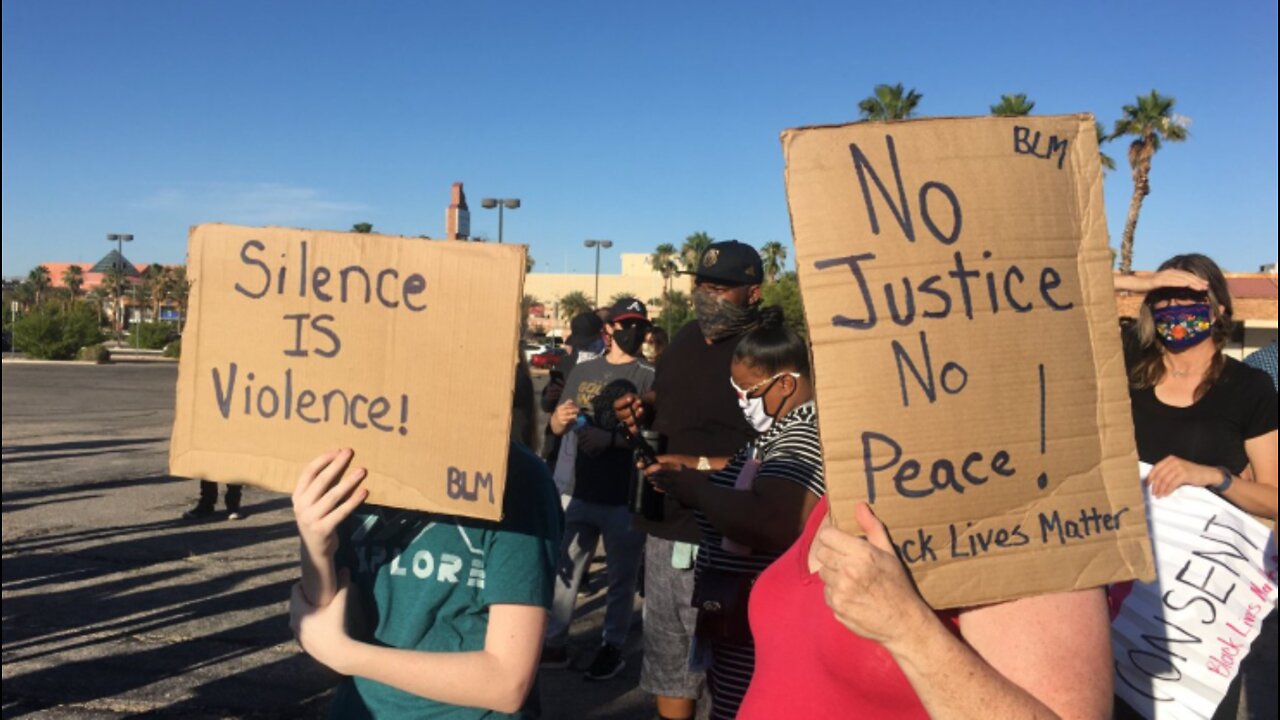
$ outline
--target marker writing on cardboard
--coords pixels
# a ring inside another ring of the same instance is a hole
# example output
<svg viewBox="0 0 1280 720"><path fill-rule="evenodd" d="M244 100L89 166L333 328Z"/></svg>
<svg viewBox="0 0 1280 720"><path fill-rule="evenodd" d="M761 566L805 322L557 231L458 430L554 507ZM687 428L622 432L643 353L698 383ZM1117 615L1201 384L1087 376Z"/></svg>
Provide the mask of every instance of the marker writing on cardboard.
<svg viewBox="0 0 1280 720"><path fill-rule="evenodd" d="M427 288L426 280L420 273L412 273L401 279L399 271L393 267L383 268L374 274L356 263L337 269L339 284L336 296L326 289L334 274L332 269L323 265L311 265L308 259L308 241L302 240L295 269L298 278L297 296L304 299L311 295L321 302L359 302L370 305L376 298L377 304L392 310L402 307L411 312L423 312L427 306L418 298ZM233 289L250 299L260 299L272 292L272 279L275 278L275 295L286 295L286 282L289 276L289 266L283 263L275 270L259 256L267 249L264 243L254 238L243 243L239 257L243 266L256 268L261 275L260 286L252 287L236 282ZM353 285L361 293L353 297Z"/></svg>
<svg viewBox="0 0 1280 720"><path fill-rule="evenodd" d="M1013 126L1013 149L1016 154L1030 155L1045 160L1051 160L1057 155L1057 168L1061 170L1068 152L1069 140L1059 138L1055 135L1049 135L1045 140L1045 148L1042 153L1040 149L1042 137L1041 131L1037 130L1033 132L1030 128L1022 126Z"/></svg>
<svg viewBox="0 0 1280 720"><path fill-rule="evenodd" d="M1091 506L1082 509L1076 514L1065 515L1059 510L1037 513L1033 522L1034 527L1024 527L1022 521L1006 526L991 517L980 523L973 521L953 522L946 525L941 538L923 528L899 534L905 538L896 545L900 556L908 565L935 562L942 556L949 560L980 557L1033 544L1052 546L1069 544L1094 539L1103 535L1119 533L1129 508L1125 507L1113 512Z"/></svg>
<svg viewBox="0 0 1280 720"><path fill-rule="evenodd" d="M884 283L882 294L875 291L866 274L876 261L875 253L865 252L815 261L818 270L846 267L856 283L855 304L860 300L862 312L832 315L832 326L861 331L873 330L880 323L882 306L892 324L908 328L923 320L947 320L958 311L971 321L977 312L998 315L1007 308L1016 315L1030 312L1040 307L1056 313L1075 309L1077 302L1063 286L1062 273L1047 263L1031 274L1039 278L1033 290L1027 289L1028 276L1018 264L973 263L960 248L954 250L950 267L904 275L897 281ZM861 436L863 469L869 502L874 502L878 483L891 479L893 488L901 497L926 498L943 489L962 494L967 488L983 485L993 476L1010 477L1016 475L1009 449L971 450L959 461L946 457L922 460L905 456L901 444L887 434L865 430ZM877 198L884 204L908 244L917 240L917 217L931 237L944 246L952 247L961 240L965 217L958 194L945 182L932 178L921 183L916 192L918 217L910 203L892 133L884 135L893 192L861 146L852 142L848 148L873 236L881 232ZM929 405L948 395L957 395L969 386L970 372L958 360L942 357L937 364L926 331L919 331L918 355L913 344L891 338L889 346L896 367L903 406L909 409L913 390L921 392ZM1040 364L1040 452L1046 453L1046 398L1044 368ZM1023 144L1034 151L1040 139L1027 136ZM1039 473L1037 484L1042 490L1048 486L1047 473ZM1051 137L1052 152L1064 151L1065 146ZM984 249L981 261L991 261L994 253Z"/></svg>
<svg viewBox="0 0 1280 720"><path fill-rule="evenodd" d="M398 404L385 396L368 396L338 388L321 391L295 387L292 369L285 369L279 385L258 382L255 373L250 371L241 376L238 363L230 362L224 374L217 366L211 369L211 379L218 410L222 418L230 420L234 415L291 421L299 421L310 424L337 423L360 430L371 429L386 433L397 432L401 435L408 435L409 396L401 393L398 403L399 424L390 419ZM238 394L243 402L235 402Z"/></svg>

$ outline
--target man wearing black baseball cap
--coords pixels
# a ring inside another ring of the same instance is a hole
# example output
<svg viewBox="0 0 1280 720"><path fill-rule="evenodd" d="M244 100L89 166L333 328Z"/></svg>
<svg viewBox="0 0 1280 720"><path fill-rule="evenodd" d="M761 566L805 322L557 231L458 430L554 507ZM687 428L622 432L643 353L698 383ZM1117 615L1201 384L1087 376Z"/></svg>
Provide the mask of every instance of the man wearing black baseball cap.
<svg viewBox="0 0 1280 720"><path fill-rule="evenodd" d="M566 667L569 663L567 640L578 589L598 541L603 537L607 559L608 586L602 644L584 677L590 680L608 680L625 667L621 652L630 628L640 557L645 544L645 534L632 528L628 499L630 480L634 472L631 449L619 427L613 403L626 394L645 394L652 388L654 369L637 357L649 326L646 305L635 298L623 298L610 307L605 332L612 338L603 356L578 363L567 377L562 400L550 417L550 432L565 437L565 443L576 442L571 498L565 509L565 528L542 658L542 667Z"/></svg>
<svg viewBox="0 0 1280 720"><path fill-rule="evenodd" d="M713 243L702 255L696 268L686 272L695 275L693 302L697 322L688 324L677 333L658 362L653 393L627 396L615 405L619 419L636 430L636 424L649 424L664 437L666 454L690 467L706 471L722 468L736 451L756 436L747 423L728 379L736 341L758 325L763 265L757 250L746 244L733 240ZM694 582L693 552L701 536L691 512L666 495L662 523L636 518L636 526L649 534L645 549L644 662L640 686L657 697L658 715L665 718L692 718L705 681L702 673L689 670L688 659L698 613L692 606Z"/></svg>

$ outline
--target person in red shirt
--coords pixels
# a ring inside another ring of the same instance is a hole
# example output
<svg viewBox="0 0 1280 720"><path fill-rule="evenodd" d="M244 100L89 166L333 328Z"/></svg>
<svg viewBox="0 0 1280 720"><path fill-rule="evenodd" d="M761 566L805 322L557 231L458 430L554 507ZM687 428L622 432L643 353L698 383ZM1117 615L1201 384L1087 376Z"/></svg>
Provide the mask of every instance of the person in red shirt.
<svg viewBox="0 0 1280 720"><path fill-rule="evenodd" d="M934 612L917 592L895 552L884 527L864 502L857 507L857 520L867 537L858 537L831 526L825 497L815 508L800 539L759 577L750 596L749 614L756 645L756 670L738 716L739 720L758 720L782 717L953 718L1108 718L1112 708L1112 677L1108 609L1102 589L1055 593L973 608Z"/></svg>

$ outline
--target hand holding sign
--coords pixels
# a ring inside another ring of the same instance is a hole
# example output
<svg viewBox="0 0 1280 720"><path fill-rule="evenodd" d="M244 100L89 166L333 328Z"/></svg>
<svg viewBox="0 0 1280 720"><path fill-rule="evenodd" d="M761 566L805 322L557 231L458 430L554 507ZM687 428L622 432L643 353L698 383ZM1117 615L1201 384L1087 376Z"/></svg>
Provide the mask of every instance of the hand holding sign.
<svg viewBox="0 0 1280 720"><path fill-rule="evenodd" d="M337 527L347 517L367 498L369 492L359 486L368 475L363 467L346 472L355 453L349 448L327 452L313 460L301 473L292 496L292 505L302 542L317 556L331 558L338 548Z"/></svg>
<svg viewBox="0 0 1280 720"><path fill-rule="evenodd" d="M937 620L912 583L909 575L895 552L887 531L866 502L858 502L854 516L865 537L851 535L833 526L828 513L810 549L809 566L811 571L816 564L825 586L825 599L839 621L854 633L882 644L892 652L898 640Z"/></svg>
<svg viewBox="0 0 1280 720"><path fill-rule="evenodd" d="M1169 456L1154 464L1147 479L1152 495L1156 497L1166 497L1180 486L1187 485L1204 488L1211 488L1224 482L1224 469L1197 464L1175 456Z"/></svg>

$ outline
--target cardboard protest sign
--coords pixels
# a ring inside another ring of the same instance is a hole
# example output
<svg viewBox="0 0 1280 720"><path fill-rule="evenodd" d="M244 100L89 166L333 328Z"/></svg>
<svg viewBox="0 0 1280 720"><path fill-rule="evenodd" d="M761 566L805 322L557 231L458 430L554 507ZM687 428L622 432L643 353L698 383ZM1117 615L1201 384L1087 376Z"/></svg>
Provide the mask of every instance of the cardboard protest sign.
<svg viewBox="0 0 1280 720"><path fill-rule="evenodd" d="M1094 122L1090 115L1054 117L945 119L808 128L783 132L787 190L802 291L812 346L828 490L836 523L852 527L854 501L866 499L887 524L924 597L936 608L962 606L1149 576L1152 569L1113 293Z"/></svg>
<svg viewBox="0 0 1280 720"><path fill-rule="evenodd" d="M1156 581L1113 587L1112 600L1121 604L1111 626L1116 693L1137 712L1152 720L1211 719L1262 627L1263 620L1277 605L1277 549L1275 532L1207 489L1182 486L1167 498L1146 498L1156 567Z"/></svg>
<svg viewBox="0 0 1280 720"><path fill-rule="evenodd" d="M356 450L355 466L367 467L371 503L491 519L500 517L505 483L525 256L523 246L443 242L376 235L203 224L191 229L187 272L193 286L180 369L170 461L171 474L224 482L243 482L290 493L303 464L328 449L347 446Z"/></svg>

